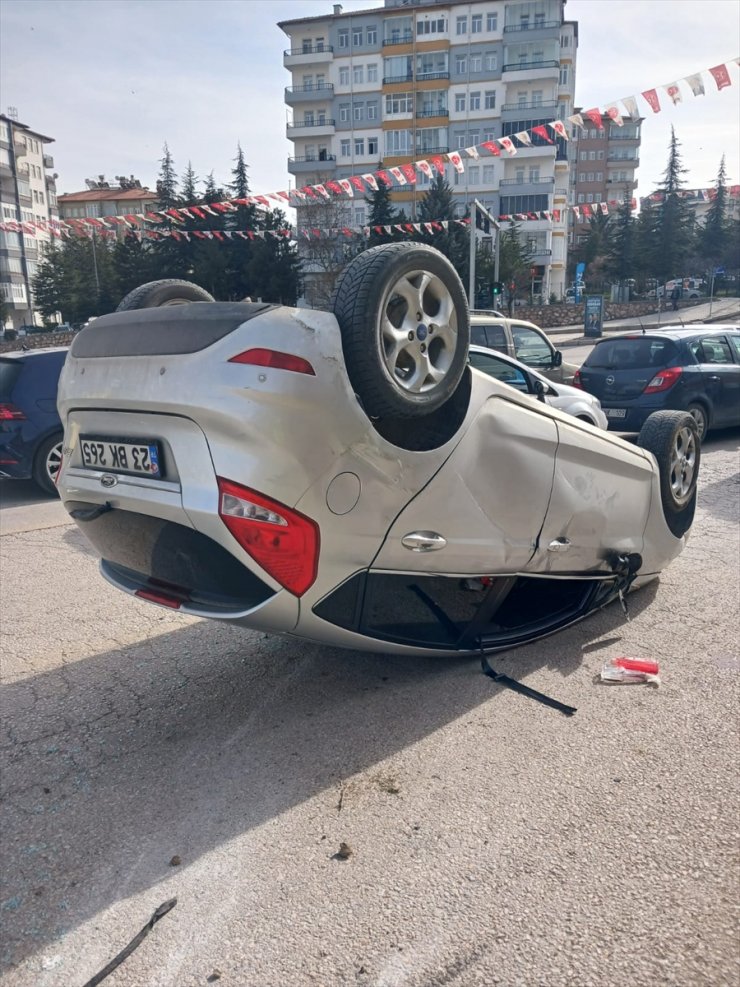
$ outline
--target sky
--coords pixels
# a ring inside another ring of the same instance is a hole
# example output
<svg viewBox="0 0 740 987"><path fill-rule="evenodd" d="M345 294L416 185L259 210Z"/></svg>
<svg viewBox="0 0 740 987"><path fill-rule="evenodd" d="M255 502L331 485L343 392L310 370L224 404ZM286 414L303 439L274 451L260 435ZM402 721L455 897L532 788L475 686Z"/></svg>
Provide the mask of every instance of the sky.
<svg viewBox="0 0 740 987"><path fill-rule="evenodd" d="M132 174L153 189L166 140L180 176L190 161L201 180L212 170L218 185L229 183L238 141L245 152L252 194L288 189L287 159L293 149L285 134L284 87L292 83L281 56L289 41L277 21L332 12L332 0L2 0L0 7L0 112L16 106L19 121L56 140L46 151L54 156L59 194L84 189L86 178ZM648 195L660 181L666 165L671 124L680 142L687 188L711 187L724 153L729 184L740 184L740 70L733 60L740 54L740 2L727 0L567 0L566 18L580 24L575 105L600 108L624 96L637 95L644 119L637 196ZM660 87L702 71L707 94L696 98L683 84L683 102L674 107ZM732 86L718 92L707 68L729 62ZM658 86L663 112L654 115L638 93ZM377 0L343 0L344 12L382 6Z"/></svg>

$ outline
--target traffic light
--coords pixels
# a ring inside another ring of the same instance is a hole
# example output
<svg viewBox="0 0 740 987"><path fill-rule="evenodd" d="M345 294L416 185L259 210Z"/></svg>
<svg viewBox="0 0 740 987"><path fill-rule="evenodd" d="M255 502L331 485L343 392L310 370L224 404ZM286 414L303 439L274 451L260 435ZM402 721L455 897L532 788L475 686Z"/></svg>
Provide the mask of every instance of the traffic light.
<svg viewBox="0 0 740 987"><path fill-rule="evenodd" d="M492 283L492 292L494 296L501 295L504 287L503 282L497 281Z"/></svg>
<svg viewBox="0 0 740 987"><path fill-rule="evenodd" d="M487 234L490 234L490 222L488 218L480 213L481 212L477 209L475 210L476 218L476 228Z"/></svg>

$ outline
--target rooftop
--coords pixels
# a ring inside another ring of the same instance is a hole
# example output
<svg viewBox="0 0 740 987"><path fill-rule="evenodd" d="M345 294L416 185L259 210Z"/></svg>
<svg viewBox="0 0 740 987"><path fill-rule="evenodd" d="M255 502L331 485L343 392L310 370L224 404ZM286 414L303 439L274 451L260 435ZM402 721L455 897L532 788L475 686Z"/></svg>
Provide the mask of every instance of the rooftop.
<svg viewBox="0 0 740 987"><path fill-rule="evenodd" d="M127 189L123 190L114 186L114 188L89 190L59 195L57 199L59 204L75 202L108 201L112 200L119 201L123 200L140 201L155 201L158 194L145 188Z"/></svg>
<svg viewBox="0 0 740 987"><path fill-rule="evenodd" d="M4 114L0 113L0 120L8 123L18 129L29 133L43 142L47 143L51 143L55 141L55 139L44 135L36 131L15 119Z"/></svg>

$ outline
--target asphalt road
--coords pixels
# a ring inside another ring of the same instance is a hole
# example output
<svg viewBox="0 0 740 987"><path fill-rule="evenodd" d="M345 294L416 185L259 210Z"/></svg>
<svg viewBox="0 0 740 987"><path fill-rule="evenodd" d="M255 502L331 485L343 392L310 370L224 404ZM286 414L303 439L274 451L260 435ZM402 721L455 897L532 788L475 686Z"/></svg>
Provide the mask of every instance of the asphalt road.
<svg viewBox="0 0 740 987"><path fill-rule="evenodd" d="M124 596L104 583L83 538L54 504L1 488L0 586L2 597L2 822L0 983L5 987L81 987L130 941L161 903L176 895L177 905L107 980L104 987L193 987L211 982L243 986L408 987L738 985L738 640L740 529L739 430L708 440L702 468L700 504L688 546L657 582L633 595L627 624L617 604L548 640L498 656L494 666L579 709L572 719L491 683L473 662L412 660L331 650L183 617ZM621 654L660 661L662 686L608 686L596 680L604 658ZM345 842L347 859L334 857Z"/></svg>

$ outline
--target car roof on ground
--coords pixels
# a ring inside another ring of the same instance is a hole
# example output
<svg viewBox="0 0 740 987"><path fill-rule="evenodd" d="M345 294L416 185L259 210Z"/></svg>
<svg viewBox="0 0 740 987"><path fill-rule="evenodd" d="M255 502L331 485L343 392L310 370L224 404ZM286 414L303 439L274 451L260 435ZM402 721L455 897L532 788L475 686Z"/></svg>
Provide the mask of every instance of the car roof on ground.
<svg viewBox="0 0 740 987"><path fill-rule="evenodd" d="M0 353L0 358L23 359L40 354L61 353L69 352L70 346L59 346L57 347L38 347L26 350L16 350Z"/></svg>

